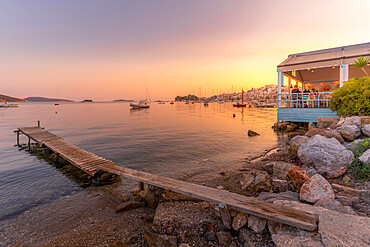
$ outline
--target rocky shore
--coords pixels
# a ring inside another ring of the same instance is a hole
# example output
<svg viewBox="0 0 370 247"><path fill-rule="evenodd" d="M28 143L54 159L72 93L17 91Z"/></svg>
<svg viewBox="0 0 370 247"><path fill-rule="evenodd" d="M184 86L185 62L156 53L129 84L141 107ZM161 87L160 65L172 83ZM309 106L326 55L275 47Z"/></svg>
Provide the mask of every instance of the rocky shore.
<svg viewBox="0 0 370 247"><path fill-rule="evenodd" d="M138 187L135 182L123 179L121 187L116 184L101 187L87 188L80 193L26 212L15 219L3 221L0 227L0 245L13 246L173 246L360 246L370 246L370 184L365 170L365 178L359 179L353 168L358 159L363 164L370 164L370 151L364 143L370 138L370 118L351 117L340 119L320 119L317 125L310 123L307 130L295 124L283 123L274 127L292 137L290 141L276 150L258 158L246 161L244 166L234 171L225 171L200 177L191 177L187 181L244 195L256 197L274 204L292 207L316 215L319 228L312 232L306 231L229 209L230 221L226 222L220 218L220 206L152 186L146 186L144 190L134 190ZM359 143L363 147L361 153L356 148Z"/></svg>

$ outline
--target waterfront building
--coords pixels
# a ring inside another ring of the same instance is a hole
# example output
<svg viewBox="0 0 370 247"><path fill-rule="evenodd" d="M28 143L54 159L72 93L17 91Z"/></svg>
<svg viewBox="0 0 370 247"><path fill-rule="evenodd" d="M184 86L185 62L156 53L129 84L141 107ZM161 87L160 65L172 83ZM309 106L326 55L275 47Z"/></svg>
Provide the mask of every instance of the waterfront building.
<svg viewBox="0 0 370 247"><path fill-rule="evenodd" d="M352 66L359 56L370 58L370 42L368 43L346 46L314 51L294 54L289 55L288 58L277 66L278 78L278 121L307 122L317 122L317 117L336 117L337 113L330 110L329 106L329 102L333 91L343 86L345 82L352 78L359 78L365 76L363 70ZM301 93L292 93L293 87L298 87ZM282 92L282 86L288 86L288 92ZM368 63L365 69L370 75L370 67ZM309 89L311 93L302 93L304 89Z"/></svg>

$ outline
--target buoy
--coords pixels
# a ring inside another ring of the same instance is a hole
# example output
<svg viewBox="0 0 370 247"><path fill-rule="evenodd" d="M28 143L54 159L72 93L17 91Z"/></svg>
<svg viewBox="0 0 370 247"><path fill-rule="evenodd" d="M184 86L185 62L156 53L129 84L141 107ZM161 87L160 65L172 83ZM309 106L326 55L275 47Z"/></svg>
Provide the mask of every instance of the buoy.
<svg viewBox="0 0 370 247"><path fill-rule="evenodd" d="M235 116L237 115L233 114L233 118L237 117Z"/></svg>
<svg viewBox="0 0 370 247"><path fill-rule="evenodd" d="M57 114L57 111L54 113Z"/></svg>

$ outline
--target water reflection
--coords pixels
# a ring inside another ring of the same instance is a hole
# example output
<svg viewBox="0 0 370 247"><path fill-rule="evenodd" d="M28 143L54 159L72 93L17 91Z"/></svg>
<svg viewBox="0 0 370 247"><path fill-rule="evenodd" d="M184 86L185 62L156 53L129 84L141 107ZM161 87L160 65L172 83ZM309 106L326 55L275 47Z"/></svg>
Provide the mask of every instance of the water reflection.
<svg viewBox="0 0 370 247"><path fill-rule="evenodd" d="M74 181L69 179L44 161L36 158L23 151L19 151L14 146L16 138L13 132L19 126L35 126L39 119L43 127L62 137L67 141L87 150L114 161L118 165L181 179L197 173L230 169L240 166L246 157L255 156L276 145L280 137L275 134L271 127L276 120L276 109L260 109L256 108L238 109L227 103L222 104L212 103L207 106L200 104L187 104L182 103L168 104L151 104L149 109L130 110L129 103L97 103L91 104L67 103L56 106L52 104L36 104L26 103L15 109L0 109L0 218L5 215L13 215L25 210L31 205L36 206L82 189ZM249 129L258 132L261 136L248 137L247 133ZM27 138L21 137L21 142L25 143Z"/></svg>

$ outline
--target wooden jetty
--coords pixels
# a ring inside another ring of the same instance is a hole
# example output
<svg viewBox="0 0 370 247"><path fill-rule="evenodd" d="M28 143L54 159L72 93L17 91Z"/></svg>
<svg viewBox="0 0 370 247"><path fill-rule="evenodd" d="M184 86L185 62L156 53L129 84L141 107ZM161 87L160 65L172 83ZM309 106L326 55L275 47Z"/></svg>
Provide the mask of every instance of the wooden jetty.
<svg viewBox="0 0 370 247"><path fill-rule="evenodd" d="M15 131L17 134L17 141L19 146L19 133L26 135L29 139L29 147L31 139L38 143L42 144L85 172L93 176L98 171L104 171L138 181L142 190L144 183L152 185L203 200L218 204L224 223L230 219L228 208L230 208L273 221L285 224L302 229L312 231L317 228L317 218L312 214L286 206L276 205L257 198L244 196L224 190L217 189L190 183L162 176L131 169L115 165L113 161L107 160L87 151L81 149L65 141L61 138L39 127L29 127L19 128Z"/></svg>

